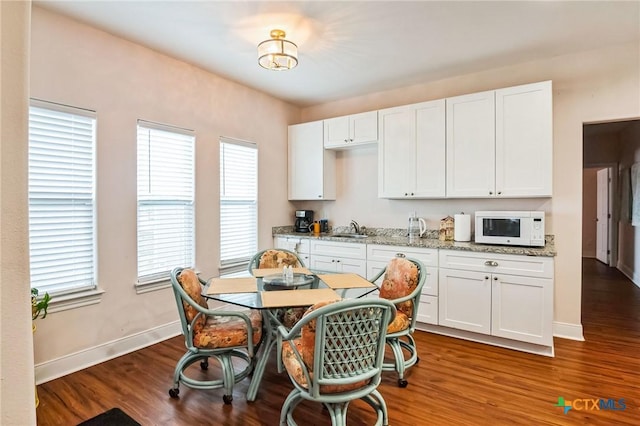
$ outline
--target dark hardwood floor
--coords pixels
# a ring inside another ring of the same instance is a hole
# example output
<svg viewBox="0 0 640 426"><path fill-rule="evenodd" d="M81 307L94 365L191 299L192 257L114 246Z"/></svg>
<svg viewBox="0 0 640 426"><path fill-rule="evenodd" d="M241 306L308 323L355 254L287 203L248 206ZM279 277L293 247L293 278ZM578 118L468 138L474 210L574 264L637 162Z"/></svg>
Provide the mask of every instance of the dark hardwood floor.
<svg viewBox="0 0 640 426"><path fill-rule="evenodd" d="M421 360L408 374L409 386L404 389L397 388L394 374L386 373L379 389L387 401L391 426L440 425L584 425L640 425L640 290L617 270L607 267L592 259L584 259L583 264L583 322L585 343L555 338L556 357L549 358L422 332L415 333ZM235 386L233 405L223 405L222 390L200 391L181 386L180 399L170 399L167 391L171 385L173 368L184 350L182 338L178 337L38 386L40 405L37 410L38 425L74 425L113 407L121 408L143 425L277 425L281 406L291 387L286 373L278 374L275 369L275 357L271 360L256 401L250 404L245 400L248 378ZM327 413L318 404L304 403L297 410L300 425L330 425ZM566 414L557 405L559 396L568 401L587 399L624 400L625 410L595 409L591 403L580 403ZM349 425L370 425L374 419L366 405L357 400L349 408Z"/></svg>

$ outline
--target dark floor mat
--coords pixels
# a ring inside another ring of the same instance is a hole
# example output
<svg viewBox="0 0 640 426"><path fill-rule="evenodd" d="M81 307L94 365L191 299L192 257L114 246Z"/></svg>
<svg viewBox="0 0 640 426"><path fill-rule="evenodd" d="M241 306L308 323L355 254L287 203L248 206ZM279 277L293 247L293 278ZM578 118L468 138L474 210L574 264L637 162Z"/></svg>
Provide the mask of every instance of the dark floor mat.
<svg viewBox="0 0 640 426"><path fill-rule="evenodd" d="M119 408L113 408L109 410L83 422L77 426L141 426L139 423L129 416Z"/></svg>

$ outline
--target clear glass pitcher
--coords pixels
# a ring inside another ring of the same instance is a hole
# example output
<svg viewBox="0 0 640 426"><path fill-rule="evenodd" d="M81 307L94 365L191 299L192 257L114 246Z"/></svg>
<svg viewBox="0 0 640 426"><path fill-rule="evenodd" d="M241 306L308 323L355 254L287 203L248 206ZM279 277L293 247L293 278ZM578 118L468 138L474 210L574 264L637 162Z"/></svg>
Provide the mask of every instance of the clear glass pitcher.
<svg viewBox="0 0 640 426"><path fill-rule="evenodd" d="M408 235L410 240L416 240L423 236L426 231L426 223L424 219L419 217L411 216L408 223Z"/></svg>

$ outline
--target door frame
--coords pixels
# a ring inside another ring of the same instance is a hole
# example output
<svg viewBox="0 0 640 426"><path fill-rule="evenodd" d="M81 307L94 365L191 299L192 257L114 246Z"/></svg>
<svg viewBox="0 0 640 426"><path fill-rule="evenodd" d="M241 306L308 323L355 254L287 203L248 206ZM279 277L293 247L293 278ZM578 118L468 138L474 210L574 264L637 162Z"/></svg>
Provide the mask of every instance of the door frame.
<svg viewBox="0 0 640 426"><path fill-rule="evenodd" d="M608 266L613 267L617 267L618 255L618 223L620 206L618 204L618 184L619 164L617 163L606 163L595 165L590 165L588 168L609 169L608 196L608 211L610 212L610 216L608 219L608 226L609 230L608 235L608 245L610 252L608 262ZM596 239L598 236L596 231L596 233Z"/></svg>

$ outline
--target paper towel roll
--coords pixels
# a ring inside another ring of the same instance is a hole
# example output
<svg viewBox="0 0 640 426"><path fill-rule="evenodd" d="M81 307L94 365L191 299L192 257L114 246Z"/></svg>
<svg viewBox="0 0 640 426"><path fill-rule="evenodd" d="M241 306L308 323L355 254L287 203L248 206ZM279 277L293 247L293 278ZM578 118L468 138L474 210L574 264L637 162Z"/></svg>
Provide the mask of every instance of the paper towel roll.
<svg viewBox="0 0 640 426"><path fill-rule="evenodd" d="M470 241L471 237L471 222L469 214L454 214L454 240L457 241L466 242Z"/></svg>

